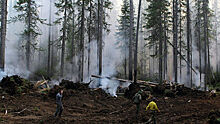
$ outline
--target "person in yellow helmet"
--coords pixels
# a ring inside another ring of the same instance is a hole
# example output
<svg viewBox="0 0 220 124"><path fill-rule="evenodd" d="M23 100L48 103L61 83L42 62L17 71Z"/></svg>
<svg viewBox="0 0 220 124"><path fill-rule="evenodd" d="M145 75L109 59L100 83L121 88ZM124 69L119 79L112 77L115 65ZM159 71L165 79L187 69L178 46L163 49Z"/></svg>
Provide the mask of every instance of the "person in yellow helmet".
<svg viewBox="0 0 220 124"><path fill-rule="evenodd" d="M154 122L152 123L156 124L155 113L157 112L155 111L160 112L160 110L158 108L156 102L155 104L156 99L154 97L151 102L150 102L146 108L146 111L150 110L152 115L151 117L147 122L147 123Z"/></svg>

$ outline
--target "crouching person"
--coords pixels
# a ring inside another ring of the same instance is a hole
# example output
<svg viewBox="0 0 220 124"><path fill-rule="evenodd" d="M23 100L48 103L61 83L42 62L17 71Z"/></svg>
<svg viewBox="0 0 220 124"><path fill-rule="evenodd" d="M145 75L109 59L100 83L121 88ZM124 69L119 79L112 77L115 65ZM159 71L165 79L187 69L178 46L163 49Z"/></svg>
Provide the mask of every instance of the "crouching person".
<svg viewBox="0 0 220 124"><path fill-rule="evenodd" d="M62 88L59 92L58 94L57 92L56 98L56 102L57 106L56 111L54 116L56 117L58 114L58 117L62 117L61 116L63 109L62 98L63 94L63 90Z"/></svg>
<svg viewBox="0 0 220 124"><path fill-rule="evenodd" d="M156 98L152 98L152 100L148 105L146 108L146 112L147 111L150 109L151 118L148 120L147 124L151 122L153 122L153 124L156 124L156 116L155 118L156 114L156 111L159 112L161 111L158 109L156 102L155 104Z"/></svg>

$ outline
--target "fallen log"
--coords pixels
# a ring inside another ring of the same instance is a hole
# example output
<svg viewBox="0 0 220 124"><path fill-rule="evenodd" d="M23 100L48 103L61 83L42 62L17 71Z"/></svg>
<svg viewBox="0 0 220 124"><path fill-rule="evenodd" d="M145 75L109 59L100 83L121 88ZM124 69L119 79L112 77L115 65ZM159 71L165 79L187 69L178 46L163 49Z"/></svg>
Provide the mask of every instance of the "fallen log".
<svg viewBox="0 0 220 124"><path fill-rule="evenodd" d="M105 77L98 75L91 75L91 77L96 78L105 79L106 78L110 80L116 80L120 82L121 83L133 83L133 81L129 80L116 78L112 77ZM147 81L138 80L137 83L143 86L146 86L155 87L159 85L159 83L158 83ZM171 82L168 81L167 83L163 83L163 85L166 85L170 87L176 86L174 87L181 86L185 86L183 84L179 84Z"/></svg>
<svg viewBox="0 0 220 124"><path fill-rule="evenodd" d="M101 76L97 75L92 75L90 76L94 78L98 78L105 79L106 78L110 80L117 80L121 82L128 82L132 83L133 81L122 79L111 77L106 76L106 77Z"/></svg>

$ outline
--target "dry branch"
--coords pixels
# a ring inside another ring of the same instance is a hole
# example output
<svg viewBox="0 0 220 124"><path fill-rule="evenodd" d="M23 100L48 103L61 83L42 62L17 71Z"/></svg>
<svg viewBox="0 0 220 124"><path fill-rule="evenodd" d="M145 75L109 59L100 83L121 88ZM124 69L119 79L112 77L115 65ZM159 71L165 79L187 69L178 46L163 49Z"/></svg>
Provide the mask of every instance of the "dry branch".
<svg viewBox="0 0 220 124"><path fill-rule="evenodd" d="M14 112L15 114L19 114L25 111L26 110L28 109L26 108L24 109L23 110L18 112Z"/></svg>

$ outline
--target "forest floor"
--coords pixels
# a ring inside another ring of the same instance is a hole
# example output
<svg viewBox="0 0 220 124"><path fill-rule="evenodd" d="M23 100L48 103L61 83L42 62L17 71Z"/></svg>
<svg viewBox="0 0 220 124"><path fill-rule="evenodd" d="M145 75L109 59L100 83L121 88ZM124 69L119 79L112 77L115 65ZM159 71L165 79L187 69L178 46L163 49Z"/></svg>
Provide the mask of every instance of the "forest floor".
<svg viewBox="0 0 220 124"><path fill-rule="evenodd" d="M147 121L150 117L150 113L145 111L146 106L151 101L143 100L141 105L140 115L137 120L135 115L136 107L132 102L132 101L122 96L114 97L110 96L100 89L88 89L90 88L82 90L66 90L64 94L63 102L64 106L64 110L61 118L56 118L53 116L56 109L55 99L53 97L49 97L48 95L32 91L30 92L17 95L0 94L0 123L19 124L29 124L33 123L46 124L52 124L59 123L57 124L72 123L115 123L143 123ZM165 97L161 96L156 96L157 100L157 104L161 112L157 114L157 122L160 124L168 123L166 124L177 123L182 124L184 123L189 124L193 123L198 124L204 124L208 123L210 112L219 111L220 107L220 96L218 95L212 98L195 94L196 95L177 96L174 98ZM5 110L7 110L7 114L5 115Z"/></svg>

